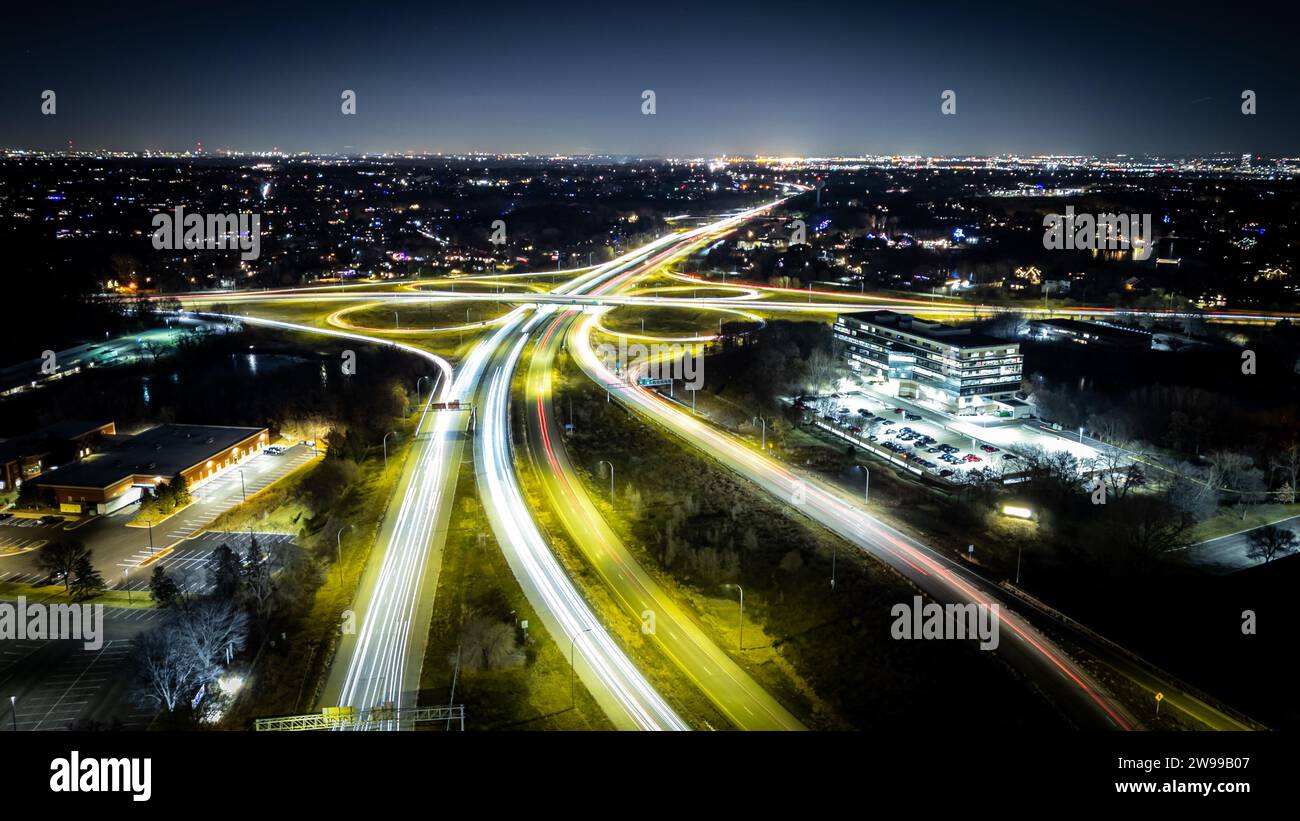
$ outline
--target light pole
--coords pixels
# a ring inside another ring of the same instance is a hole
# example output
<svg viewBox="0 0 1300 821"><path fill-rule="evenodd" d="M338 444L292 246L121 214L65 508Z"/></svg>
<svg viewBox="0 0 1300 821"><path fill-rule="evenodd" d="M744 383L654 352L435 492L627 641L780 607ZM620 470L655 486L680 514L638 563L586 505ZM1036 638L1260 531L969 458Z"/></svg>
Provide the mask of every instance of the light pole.
<svg viewBox="0 0 1300 821"><path fill-rule="evenodd" d="M395 325L395 329L400 329L399 319L398 312L394 310Z"/></svg>
<svg viewBox="0 0 1300 821"><path fill-rule="evenodd" d="M869 503L869 488L870 476L869 469L864 465L862 465L865 475L864 498L864 504Z"/></svg>
<svg viewBox="0 0 1300 821"><path fill-rule="evenodd" d="M17 732L18 730L16 719L16 697L12 695L10 696L11 706L11 715L13 731Z"/></svg>
<svg viewBox="0 0 1300 821"><path fill-rule="evenodd" d="M389 436L397 434L395 431L389 431L383 438L383 443L384 462L385 470L387 470L388 465L388 461L386 447L386 441Z"/></svg>
<svg viewBox="0 0 1300 821"><path fill-rule="evenodd" d="M611 462L602 459L598 464L608 465L610 473L610 496L611 506L615 505L614 484L614 467Z"/></svg>
<svg viewBox="0 0 1300 821"><path fill-rule="evenodd" d="M427 374L418 378L416 383L417 393L417 401L416 406L419 407L420 403L420 385L422 381L430 378Z"/></svg>
<svg viewBox="0 0 1300 821"><path fill-rule="evenodd" d="M346 529L350 528L352 525L344 525L337 530L336 537L336 541L337 561L339 568L340 583L342 586L343 580L343 570L341 554L341 533Z"/></svg>
<svg viewBox="0 0 1300 821"><path fill-rule="evenodd" d="M575 677L575 649L577 635L571 636L571 674L570 681L571 709L576 708ZM583 633L591 632L592 628L584 628Z"/></svg>
<svg viewBox="0 0 1300 821"><path fill-rule="evenodd" d="M124 586L128 594L128 603L129 605L132 601L131 593L129 585L129 570L125 569L123 571L123 578Z"/></svg>
<svg viewBox="0 0 1300 821"><path fill-rule="evenodd" d="M739 639L738 644L739 650L743 652L743 627L744 605L744 599L743 588L738 584L729 584L724 585L724 589L731 588L735 588L739 593L740 618L739 623Z"/></svg>
<svg viewBox="0 0 1300 821"><path fill-rule="evenodd" d="M1080 426L1079 431L1079 442L1081 445L1084 430L1084 426Z"/></svg>
<svg viewBox="0 0 1300 821"><path fill-rule="evenodd" d="M243 503L247 501L246 489L244 479L243 467L236 466L240 478L241 484L241 495Z"/></svg>
<svg viewBox="0 0 1300 821"><path fill-rule="evenodd" d="M1019 586L1021 561L1021 555L1023 547L1023 543L1018 543L1016 572L1015 577L1015 584Z"/></svg>
<svg viewBox="0 0 1300 821"><path fill-rule="evenodd" d="M154 545L152 537L152 519L147 520L150 551L150 556L153 557L155 550Z"/></svg>
<svg viewBox="0 0 1300 821"><path fill-rule="evenodd" d="M759 416L753 418L762 424L761 444L761 448L765 453L766 449L765 438L766 426L766 422L765 418Z"/></svg>

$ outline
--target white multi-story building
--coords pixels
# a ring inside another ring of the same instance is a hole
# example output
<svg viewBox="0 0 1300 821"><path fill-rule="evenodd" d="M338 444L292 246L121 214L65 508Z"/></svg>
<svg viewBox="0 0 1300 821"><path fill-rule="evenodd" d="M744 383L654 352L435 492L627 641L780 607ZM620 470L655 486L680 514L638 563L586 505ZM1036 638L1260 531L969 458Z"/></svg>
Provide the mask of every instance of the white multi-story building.
<svg viewBox="0 0 1300 821"><path fill-rule="evenodd" d="M840 315L834 327L835 337L844 343L844 355L852 370L883 380L888 391L902 398L916 399L951 413L970 413L996 410L998 401L1013 399L1020 387L1023 358L1017 342L1008 342L971 330L918 319L910 315L889 311L873 311Z"/></svg>

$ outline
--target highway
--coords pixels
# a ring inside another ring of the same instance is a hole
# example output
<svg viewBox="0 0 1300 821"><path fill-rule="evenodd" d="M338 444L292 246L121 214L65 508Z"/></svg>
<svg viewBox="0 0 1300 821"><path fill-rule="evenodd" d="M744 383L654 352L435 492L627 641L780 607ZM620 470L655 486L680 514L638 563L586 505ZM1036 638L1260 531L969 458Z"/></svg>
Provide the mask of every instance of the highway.
<svg viewBox="0 0 1300 821"><path fill-rule="evenodd" d="M796 475L785 466L748 445L700 421L652 392L636 385L633 373L626 382L607 369L591 348L592 317L586 317L574 327L569 346L580 366L594 381L635 412L657 424L775 496L789 500L798 489L805 500L800 510L811 518L900 572L938 603L1000 604L1002 637L997 650L1010 664L1028 674L1073 721L1083 728L1131 730L1142 726L1133 715L1058 647L1007 606L999 589L945 556L900 533L861 510L855 501L848 501L842 492L812 476Z"/></svg>
<svg viewBox="0 0 1300 821"><path fill-rule="evenodd" d="M549 329L555 309L546 306L526 321L516 318L501 326L485 344L496 350L483 391L481 429L474 440L481 497L510 566L553 637L569 637L576 671L615 725L621 728L689 730L688 726L641 675L592 612L555 557L529 511L519 488L510 441L510 398L512 381L526 345L544 323ZM735 225L768 208L772 203L681 234L666 236L576 278L551 292L565 295L612 288L657 266L699 237ZM764 703L752 690L743 710L767 711L767 718L753 717L754 723L767 722L769 727L787 720L774 702ZM681 628L683 641L689 642L685 622L670 620L671 625ZM741 678L735 678L733 686L742 691ZM702 676L714 677L712 668ZM640 610L632 616L640 623Z"/></svg>
<svg viewBox="0 0 1300 821"><path fill-rule="evenodd" d="M560 343L578 313L568 309L540 325L539 338L533 350L525 384L526 452L544 489L546 497L572 539L599 574L631 622L640 626L645 612L652 612L656 626L652 637L669 659L741 730L798 730L804 727L704 634L684 609L646 573L605 520L581 484L563 444L552 401L552 375Z"/></svg>
<svg viewBox="0 0 1300 821"><path fill-rule="evenodd" d="M392 500L375 537L376 548L363 574L355 602L357 632L342 637L322 695L322 706L349 706L366 709L391 703L394 707L413 706L427 638L427 629L451 507L467 413L432 411L431 404L472 395L486 352L477 350L465 361L453 383L451 365L442 358L417 347L370 336L267 319L219 315L229 319L301 333L318 334L394 348L430 361L435 379L415 429L415 441L403 465Z"/></svg>
<svg viewBox="0 0 1300 821"><path fill-rule="evenodd" d="M478 348L494 351L479 404L480 427L474 438L477 478L484 507L505 557L530 602L562 651L567 643L576 673L617 729L686 730L690 727L637 670L592 611L551 551L529 511L518 483L510 442L510 395L512 378L531 331L546 314L534 313L530 319L512 318ZM646 255L673 240L669 236L560 287L577 288L614 276L639 263Z"/></svg>
<svg viewBox="0 0 1300 821"><path fill-rule="evenodd" d="M804 513L896 569L939 603L1000 604L1004 637L997 652L1032 679L1079 727L1136 730L1143 724L1085 670L1013 608L1026 606L964 565L877 521L838 488L792 470L689 415L656 394L625 382L600 364L589 344L602 305L683 305L684 299L609 293L646 273L701 235L730 228L762 208L683 233L664 237L603 265L581 271L575 278L545 294L388 293L355 291L338 298L507 301L520 306L495 322L493 332L472 350L452 388L445 384L440 399L476 400L480 428L474 441L480 495L509 564L558 645L571 641L578 674L618 728L689 729L604 630L554 557L529 512L518 485L510 442L511 384L528 344L538 340L526 378L528 449L551 505L632 619L651 609L662 632L655 635L665 652L739 728L796 728L799 724L717 649L639 568L582 489L563 450L549 403L551 362L565 336L585 372L634 411L654 421L773 494L786 498L801 487ZM421 443L399 488L402 500L396 517L385 517L387 550L375 575L363 581L363 599L369 601L335 702L363 707L390 701L397 705L418 675L424 635L412 640L409 629L419 607L432 608L419 593L436 521L444 523L461 446L464 415L426 411L420 425ZM812 303L808 302L748 301L750 309L797 312L896 307L908 300L844 301ZM304 330L376 342L436 357L416 348L351 332L310 328ZM688 300L692 306L735 311L737 298ZM290 298L291 292L248 295L250 301ZM915 309L953 310L917 300ZM1105 309L1077 309L1087 315L1105 314Z"/></svg>

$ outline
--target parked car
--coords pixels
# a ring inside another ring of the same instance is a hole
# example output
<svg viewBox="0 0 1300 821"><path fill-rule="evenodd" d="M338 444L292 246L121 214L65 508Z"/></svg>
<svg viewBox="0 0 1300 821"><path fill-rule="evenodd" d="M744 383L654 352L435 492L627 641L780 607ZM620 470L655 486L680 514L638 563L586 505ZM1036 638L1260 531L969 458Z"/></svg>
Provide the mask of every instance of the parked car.
<svg viewBox="0 0 1300 821"><path fill-rule="evenodd" d="M993 453L998 452L998 448L986 444L980 446L982 450L988 453Z"/></svg>

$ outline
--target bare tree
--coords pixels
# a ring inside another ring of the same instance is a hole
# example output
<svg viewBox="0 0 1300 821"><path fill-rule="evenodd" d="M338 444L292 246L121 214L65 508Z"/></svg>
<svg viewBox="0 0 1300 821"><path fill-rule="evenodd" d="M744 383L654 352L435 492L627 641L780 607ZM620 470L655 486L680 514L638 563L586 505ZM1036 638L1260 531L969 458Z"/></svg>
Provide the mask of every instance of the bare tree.
<svg viewBox="0 0 1300 821"><path fill-rule="evenodd" d="M840 362L831 354L817 347L810 353L807 359L807 387L811 393L818 393L828 386L833 387L840 377L841 371Z"/></svg>
<svg viewBox="0 0 1300 821"><path fill-rule="evenodd" d="M136 684L130 695L135 703L157 710L164 709L170 713L196 690L201 680L201 667L179 633L168 625L138 635L133 642L132 666L136 676Z"/></svg>
<svg viewBox="0 0 1300 821"><path fill-rule="evenodd" d="M235 602L205 599L178 613L174 624L169 627L175 630L181 644L191 655L201 681L206 682L216 678L224 668L228 657L243 647L248 631L248 616Z"/></svg>
<svg viewBox="0 0 1300 821"><path fill-rule="evenodd" d="M1264 490L1263 472L1254 466L1253 460L1246 454L1218 449L1207 455L1212 467L1211 482L1231 492L1239 505L1241 517L1245 518L1247 504L1259 501Z"/></svg>
<svg viewBox="0 0 1300 821"><path fill-rule="evenodd" d="M1285 445L1271 458L1270 463L1271 470L1275 473L1281 473L1285 478L1285 483L1293 495L1297 487L1297 483L1300 479L1300 439L1293 438Z"/></svg>
<svg viewBox="0 0 1300 821"><path fill-rule="evenodd" d="M1134 461L1137 443L1127 440L1123 440L1112 447L1103 447L1098 449L1096 457L1088 460L1087 465L1102 481L1109 496L1116 499L1123 499L1130 489L1145 482L1145 476L1139 464Z"/></svg>
<svg viewBox="0 0 1300 821"><path fill-rule="evenodd" d="M462 666L465 671L493 670L519 666L525 662L525 654L518 646L514 625L487 616L479 615L467 622L461 632L460 650L462 655Z"/></svg>
<svg viewBox="0 0 1300 821"><path fill-rule="evenodd" d="M1288 529L1274 525L1268 525L1251 531L1248 537L1248 543L1247 556L1252 559L1266 563L1280 556L1284 556L1300 547L1300 541L1294 532Z"/></svg>

